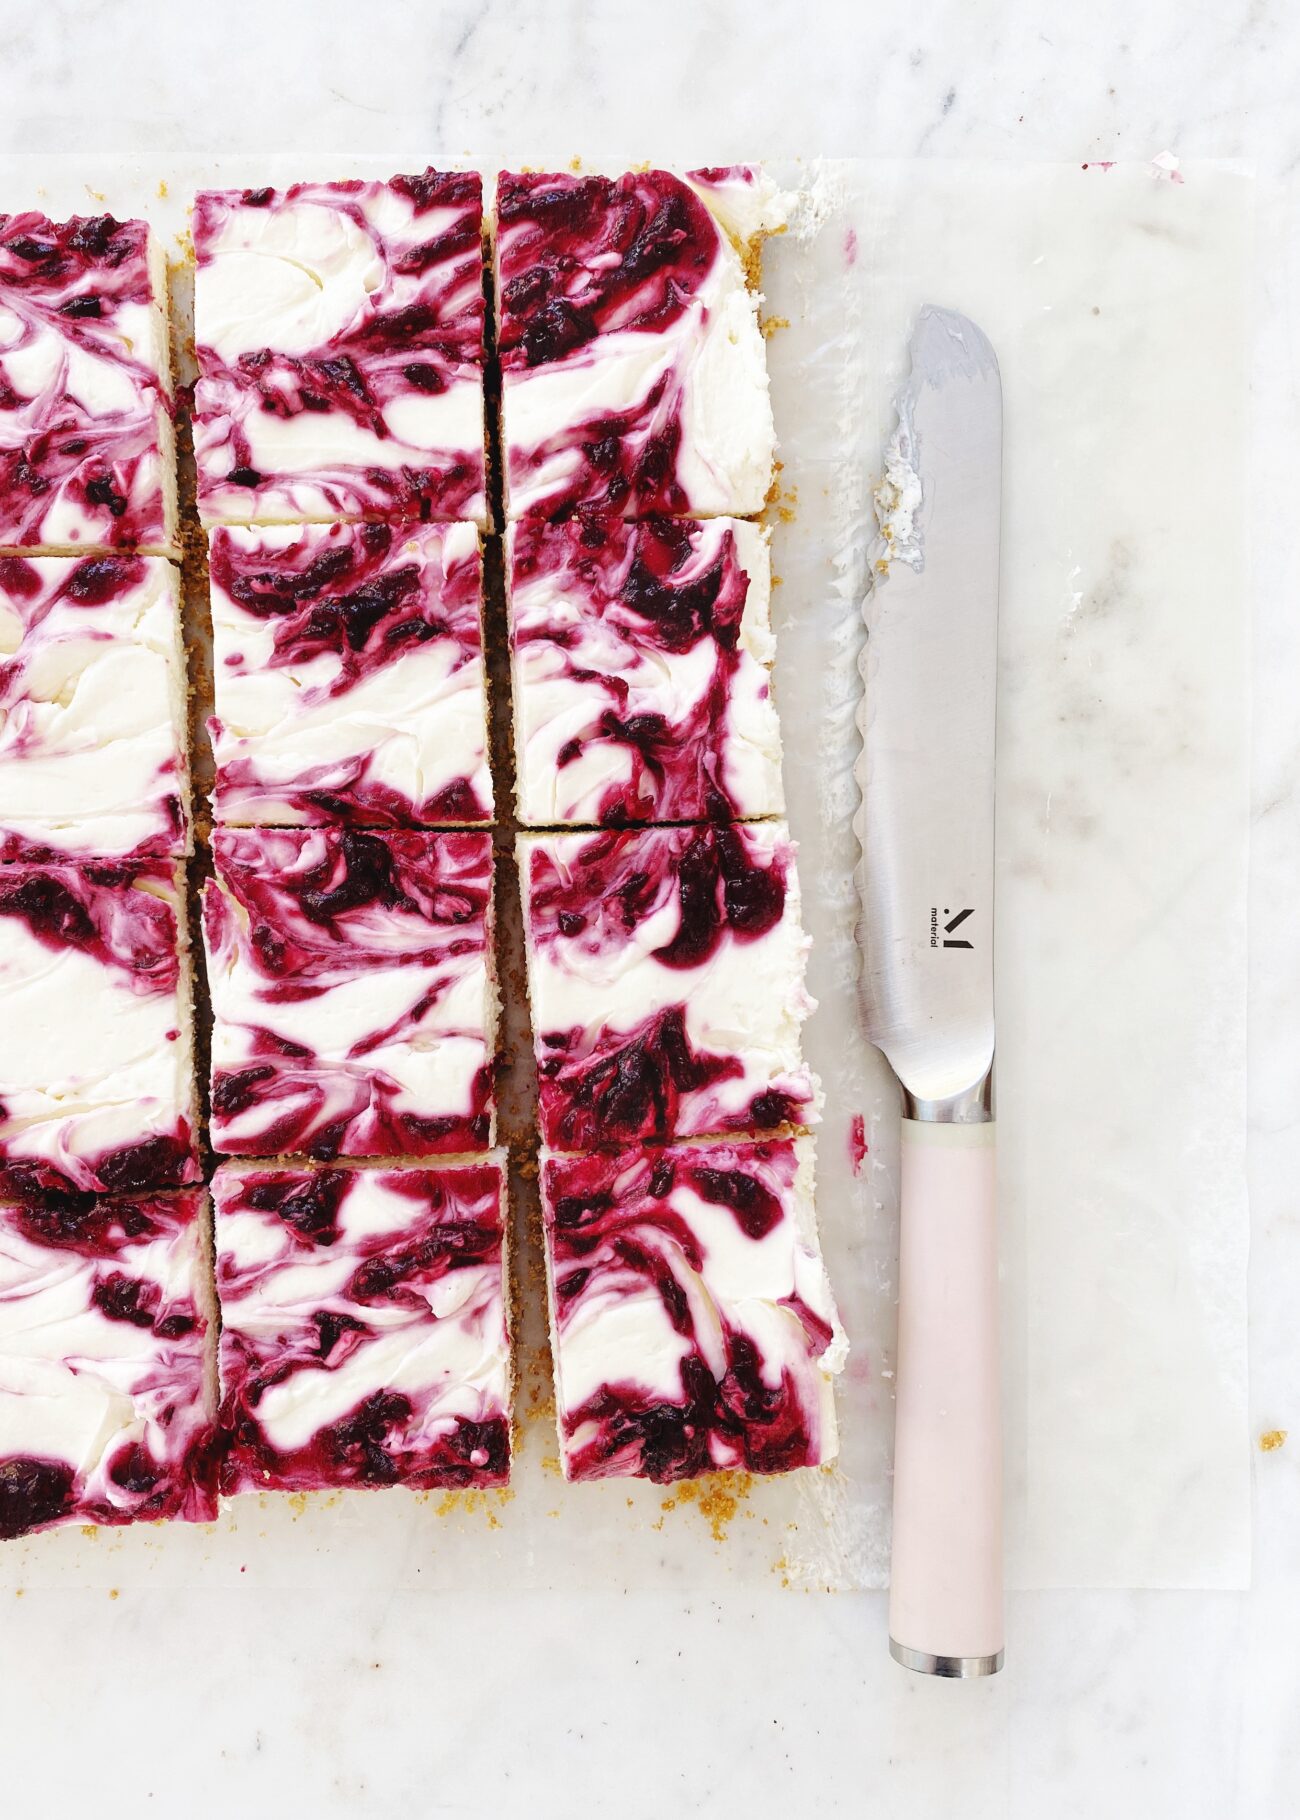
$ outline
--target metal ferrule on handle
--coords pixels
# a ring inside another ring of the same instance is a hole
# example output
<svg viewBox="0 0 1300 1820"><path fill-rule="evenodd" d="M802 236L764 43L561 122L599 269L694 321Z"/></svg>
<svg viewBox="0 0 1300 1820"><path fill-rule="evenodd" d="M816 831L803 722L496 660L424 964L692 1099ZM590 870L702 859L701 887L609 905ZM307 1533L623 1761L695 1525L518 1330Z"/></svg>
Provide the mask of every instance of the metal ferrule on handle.
<svg viewBox="0 0 1300 1820"><path fill-rule="evenodd" d="M892 1561L889 1630L893 1657L908 1668L941 1676L966 1677L995 1673L1003 1662L1002 1557L1002 1468L995 1193L995 1125L985 1122L938 1122L929 1107L930 1118L905 1118L902 1125L900 1270ZM981 1118L974 1105L958 1118Z"/></svg>

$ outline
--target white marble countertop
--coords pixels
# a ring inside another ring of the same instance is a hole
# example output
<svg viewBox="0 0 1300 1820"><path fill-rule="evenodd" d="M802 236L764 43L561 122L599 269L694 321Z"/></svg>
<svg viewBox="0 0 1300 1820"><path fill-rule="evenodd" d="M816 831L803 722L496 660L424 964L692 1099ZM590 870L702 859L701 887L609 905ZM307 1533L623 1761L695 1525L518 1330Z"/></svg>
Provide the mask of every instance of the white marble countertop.
<svg viewBox="0 0 1300 1820"><path fill-rule="evenodd" d="M1300 18L1283 0L1231 0L1217 11L1101 0L1082 10L1015 0L926 0L902 12L804 1L664 0L653 12L592 0L525 5L387 0L362 11L334 0L195 9L144 0L129 9L68 0L9 18L0 80L0 151L382 151L394 146L550 161L613 150L670 161L790 154L1056 159L1240 157L1257 169L1264 264L1257 329L1254 575L1224 612L1256 610L1251 1006L1252 1431L1292 1428L1291 1444L1256 1456L1255 1588L1249 1593L1020 1593L1009 1601L1009 1669L992 1683L956 1687L906 1675L887 1660L882 1597L749 1594L685 1601L678 1595L496 1598L412 1594L386 1605L357 1589L216 1594L28 1591L5 1611L0 1649L0 1742L4 1783L52 1816L89 1803L104 1820L138 1812L344 1814L620 1815L962 1814L1000 1820L1109 1814L1274 1820L1295 1813L1300 1779L1300 1664L1291 1621L1300 1593L1300 1359L1295 1337L1300 1119L1300 954L1294 936L1300 758L1294 703L1300 664L1300 545L1291 479L1300 465L1299 130L1294 102Z"/></svg>

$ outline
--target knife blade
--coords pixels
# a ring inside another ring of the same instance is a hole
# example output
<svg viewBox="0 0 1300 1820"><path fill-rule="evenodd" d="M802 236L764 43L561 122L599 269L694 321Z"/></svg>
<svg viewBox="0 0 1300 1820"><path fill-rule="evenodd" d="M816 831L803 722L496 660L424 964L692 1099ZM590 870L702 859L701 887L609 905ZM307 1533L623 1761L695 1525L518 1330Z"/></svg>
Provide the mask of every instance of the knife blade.
<svg viewBox="0 0 1300 1820"><path fill-rule="evenodd" d="M993 960L994 785L1001 482L1002 399L998 363L986 336L963 315L927 304L920 312L911 344L911 366L876 496L881 532L865 619L860 893L863 1008L868 1032L900 1078L903 1102L891 1650L906 1667L962 1677L995 1672L1002 1664L1000 1387L997 1352L997 1265L991 1079L994 1045Z"/></svg>

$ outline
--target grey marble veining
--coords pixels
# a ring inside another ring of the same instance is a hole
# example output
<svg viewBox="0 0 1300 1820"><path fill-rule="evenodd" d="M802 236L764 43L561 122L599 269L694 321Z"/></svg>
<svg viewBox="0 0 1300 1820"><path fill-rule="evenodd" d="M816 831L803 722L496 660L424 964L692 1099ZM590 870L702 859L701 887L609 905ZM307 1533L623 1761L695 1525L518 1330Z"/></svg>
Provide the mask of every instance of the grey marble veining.
<svg viewBox="0 0 1300 1820"><path fill-rule="evenodd" d="M1286 0L1239 0L1214 10L1102 0L1081 9L1026 0L937 0L891 11L837 0L664 0L649 14L618 0L386 0L366 16L347 0L242 1L206 9L147 0L128 8L93 0L61 0L23 13L8 8L0 148L179 152L229 147L373 150L429 142L451 151L492 145L540 160L611 149L668 160L707 151L711 157L795 155L1085 158L1144 158L1171 146L1183 156L1247 157L1280 174L1300 161L1294 118L1294 23Z"/></svg>
<svg viewBox="0 0 1300 1820"><path fill-rule="evenodd" d="M90 1803L105 1820L155 1807L194 1814L461 1812L494 1816L837 1813L1031 1820L1102 1814L1285 1820L1300 1800L1300 1660L1293 1635L1300 1594L1300 1348L1295 1340L1300 1216L1300 950L1295 933L1300 851L1300 613L1295 475L1300 469L1300 116L1295 107L1300 17L1286 0L1231 0L1218 10L1103 0L1087 7L949 0L901 9L680 0L655 9L561 0L440 5L394 0L364 9L323 0L196 9L161 0L67 0L6 15L0 73L0 149L25 151L372 150L419 144L539 162L604 152L713 161L753 153L1053 159L1240 157L1258 169L1261 249L1254 363L1253 570L1222 610L1256 614L1251 986L1252 1406L1254 1431L1291 1428L1285 1447L1256 1455L1256 1582L1251 1594L1024 1594L1011 1602L1009 1671L997 1681L968 1689L910 1679L887 1662L879 1598L759 1597L499 1600L414 1593L397 1605L340 1585L235 1596L186 1592L169 1575L160 1537L156 1588L147 1594L33 1592L7 1601L0 1652L0 1730L7 1786L38 1790L50 1815Z"/></svg>

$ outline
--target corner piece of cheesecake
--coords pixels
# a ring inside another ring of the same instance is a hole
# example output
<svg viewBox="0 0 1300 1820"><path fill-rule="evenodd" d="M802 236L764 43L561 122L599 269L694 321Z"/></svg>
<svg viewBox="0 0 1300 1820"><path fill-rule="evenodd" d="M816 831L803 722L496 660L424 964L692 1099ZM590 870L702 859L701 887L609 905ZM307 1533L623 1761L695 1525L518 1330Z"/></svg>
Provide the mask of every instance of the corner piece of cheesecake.
<svg viewBox="0 0 1300 1820"><path fill-rule="evenodd" d="M817 1242L811 1138L763 1141L684 1144L604 1156L543 1156L541 1170L545 1248L562 1464L570 1481L632 1475L663 1483L723 1468L773 1474L826 1463L838 1452L833 1385L848 1351Z"/></svg>
<svg viewBox="0 0 1300 1820"><path fill-rule="evenodd" d="M56 223L36 212L0 215L0 551L82 552L111 549L174 550L178 541L165 256L144 222L103 215Z"/></svg>
<svg viewBox="0 0 1300 1820"><path fill-rule="evenodd" d="M15 864L0 869L0 1198L38 1205L72 1191L132 1194L198 1180L189 967L183 869L174 861L158 859L125 863Z"/></svg>
<svg viewBox="0 0 1300 1820"><path fill-rule="evenodd" d="M495 222L504 462L508 516L552 515L582 505L625 517L747 515L761 510L773 479L775 440L759 308L733 228L743 220L747 241L782 224L783 206L774 186L756 170L738 168L683 177L660 169L610 176L503 172L498 180Z"/></svg>
<svg viewBox="0 0 1300 1820"><path fill-rule="evenodd" d="M262 1157L296 1152L319 1158L446 1154L483 1150L493 1139L496 1000L491 951L493 853L489 833L377 832L357 829L219 829L212 840L216 875L205 887L203 917L214 1025L212 1037L211 1142L218 1152Z"/></svg>
<svg viewBox="0 0 1300 1820"><path fill-rule="evenodd" d="M483 376L484 367L483 212L480 175L429 170L380 182L300 183L285 189L201 191L194 205L196 353L201 374L195 390L195 439L200 513L205 523L262 523L364 519L486 519Z"/></svg>
<svg viewBox="0 0 1300 1820"><path fill-rule="evenodd" d="M801 1054L801 1027L813 1004L803 985L808 941L802 930L794 846L783 823L522 835L519 842L531 1007L539 1081L539 1116L544 1141L554 1149L577 1151L676 1136L769 1132L805 1125L816 1116L816 1087Z"/></svg>
<svg viewBox="0 0 1300 1820"><path fill-rule="evenodd" d="M509 527L509 602L519 818L530 827L757 818L778 815L784 808L779 727L770 678L775 646L770 619L770 557L766 531L736 519L623 521L580 513L555 524L530 518Z"/></svg>
<svg viewBox="0 0 1300 1820"><path fill-rule="evenodd" d="M221 1311L220 1489L224 1493L401 1485L413 1489L500 1486L509 1479L512 1391L502 1157L494 1155L439 1165L313 1168L305 1164L221 1165L214 1179L217 1282Z"/></svg>
<svg viewBox="0 0 1300 1820"><path fill-rule="evenodd" d="M477 528L465 523L441 526L354 524L215 528L210 561L215 713L209 724L216 765L215 815L222 824L462 825L489 822L492 812L481 616L482 572Z"/></svg>
<svg viewBox="0 0 1300 1820"><path fill-rule="evenodd" d="M0 860L129 859L182 855L188 851L187 687L177 569L160 556L0 556Z"/></svg>
<svg viewBox="0 0 1300 1820"><path fill-rule="evenodd" d="M113 1200L74 1195L36 1208L0 1204L0 1538L12 1538L66 1523L112 1525L171 1518L202 1522L215 1518L216 1322L203 1192L191 1192Z"/></svg>

